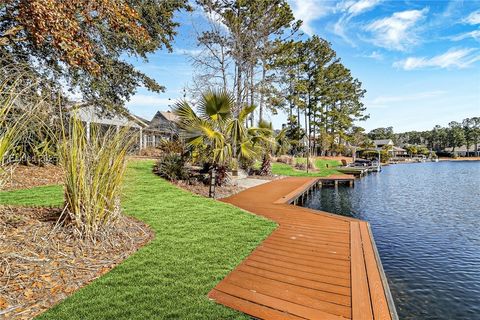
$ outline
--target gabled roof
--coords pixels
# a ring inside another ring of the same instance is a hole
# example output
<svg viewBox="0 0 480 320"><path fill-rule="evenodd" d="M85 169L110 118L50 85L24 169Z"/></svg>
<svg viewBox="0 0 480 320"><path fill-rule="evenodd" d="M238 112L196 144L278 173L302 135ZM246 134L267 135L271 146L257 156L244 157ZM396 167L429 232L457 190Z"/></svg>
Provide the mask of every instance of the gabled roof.
<svg viewBox="0 0 480 320"><path fill-rule="evenodd" d="M392 148L393 151L400 152L406 152L406 150L402 148L394 146Z"/></svg>
<svg viewBox="0 0 480 320"><path fill-rule="evenodd" d="M104 110L97 106L89 104L81 104L77 105L74 105L67 107L72 110L75 109L78 116L81 121L109 125L130 126L135 128L139 128L146 125L142 121L132 114L127 111L123 112L119 112L114 110L108 111Z"/></svg>
<svg viewBox="0 0 480 320"><path fill-rule="evenodd" d="M169 121L177 123L179 121L179 117L170 111L159 111L159 112L163 117Z"/></svg>
<svg viewBox="0 0 480 320"><path fill-rule="evenodd" d="M393 141L390 139L380 139L378 140L373 140L374 144L377 145L393 145Z"/></svg>

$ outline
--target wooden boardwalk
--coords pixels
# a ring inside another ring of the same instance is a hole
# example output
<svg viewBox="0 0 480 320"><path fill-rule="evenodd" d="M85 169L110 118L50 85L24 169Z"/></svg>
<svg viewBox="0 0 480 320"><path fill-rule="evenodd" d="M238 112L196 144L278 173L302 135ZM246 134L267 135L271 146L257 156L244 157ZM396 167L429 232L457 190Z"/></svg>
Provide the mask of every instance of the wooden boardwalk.
<svg viewBox="0 0 480 320"><path fill-rule="evenodd" d="M209 293L209 297L217 302L260 319L397 319L396 313L373 241L368 224L362 221L314 210L288 205L289 201L317 182L315 178L304 178L293 177L278 180L246 190L238 194L221 200L277 222L280 226L238 266Z"/></svg>

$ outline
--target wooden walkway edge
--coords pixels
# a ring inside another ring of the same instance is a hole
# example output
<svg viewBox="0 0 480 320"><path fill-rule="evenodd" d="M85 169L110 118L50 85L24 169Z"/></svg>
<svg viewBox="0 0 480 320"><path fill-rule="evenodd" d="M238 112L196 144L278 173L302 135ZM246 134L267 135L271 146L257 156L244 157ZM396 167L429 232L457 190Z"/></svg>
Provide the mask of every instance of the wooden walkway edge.
<svg viewBox="0 0 480 320"><path fill-rule="evenodd" d="M255 214L260 215L277 222L280 226L254 250L247 258L212 289L208 296L216 302L261 319L398 319L368 222L287 204L293 199L316 183L319 178L288 177L252 188L222 200Z"/></svg>

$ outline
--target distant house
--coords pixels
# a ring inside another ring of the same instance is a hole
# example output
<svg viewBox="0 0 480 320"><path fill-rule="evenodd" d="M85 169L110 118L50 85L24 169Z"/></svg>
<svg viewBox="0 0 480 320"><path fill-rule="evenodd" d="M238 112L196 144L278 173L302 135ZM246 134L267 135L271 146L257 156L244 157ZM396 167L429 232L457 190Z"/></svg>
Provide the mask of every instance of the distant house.
<svg viewBox="0 0 480 320"><path fill-rule="evenodd" d="M128 112L119 112L114 110L110 111L106 111L97 106L86 104L84 105L73 105L69 107L71 113L74 110L79 119L85 124L86 130L86 134L88 141L90 138L92 124L99 126L102 129L106 130L113 127L117 128L124 127L130 127L131 130L138 131L139 137L137 148L140 150L143 144L142 137L142 129L148 125L139 118Z"/></svg>
<svg viewBox="0 0 480 320"><path fill-rule="evenodd" d="M402 148L395 146L393 141L390 139L382 139L378 140L374 140L373 142L375 146L375 149L379 151L382 150L388 150L389 154L393 157L403 157L408 156L408 154L406 150Z"/></svg>
<svg viewBox="0 0 480 320"><path fill-rule="evenodd" d="M464 145L455 148L455 152L454 153L461 157L470 156L474 156L478 154L480 154L480 147L479 145L478 150L475 150L475 146L473 144L467 151L467 147ZM453 148L449 147L450 148L445 148L444 152L453 153Z"/></svg>
<svg viewBox="0 0 480 320"><path fill-rule="evenodd" d="M179 132L178 127L178 117L170 111L158 111L151 121L139 117L132 114L127 111L121 112L113 110L111 111L104 111L102 108L91 105L79 105L70 107L75 109L80 120L86 124L87 139L90 137L90 128L93 123L105 129L112 127L129 127L133 130L138 131L138 141L135 149L140 150L149 147L157 147L162 139L171 139L177 136Z"/></svg>
<svg viewBox="0 0 480 320"><path fill-rule="evenodd" d="M408 154L407 150L404 149L399 147L393 146L391 150L393 158L394 157L404 157L408 156Z"/></svg>
<svg viewBox="0 0 480 320"><path fill-rule="evenodd" d="M389 146L393 147L394 145L393 141L390 139L380 139L378 140L373 140L374 146L375 144L375 149L380 150L385 148L385 146Z"/></svg>
<svg viewBox="0 0 480 320"><path fill-rule="evenodd" d="M147 129L155 130L163 134L167 137L178 134L178 123L179 119L177 115L176 115L170 111L158 111L150 122Z"/></svg>
<svg viewBox="0 0 480 320"><path fill-rule="evenodd" d="M157 147L162 139L172 139L178 136L179 132L177 122L178 124L178 116L169 111L158 111L154 116L151 121L149 121L147 126L143 129L144 139L144 147Z"/></svg>

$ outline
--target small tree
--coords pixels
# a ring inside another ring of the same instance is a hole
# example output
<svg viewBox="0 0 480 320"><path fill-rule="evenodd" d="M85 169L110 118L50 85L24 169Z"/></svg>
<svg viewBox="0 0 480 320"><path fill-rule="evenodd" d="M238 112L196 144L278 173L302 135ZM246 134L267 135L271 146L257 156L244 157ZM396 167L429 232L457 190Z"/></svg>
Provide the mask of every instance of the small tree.
<svg viewBox="0 0 480 320"><path fill-rule="evenodd" d="M179 125L187 140L187 144L203 155L205 160L211 163L210 172L213 190L214 192L214 179L215 171L218 166L225 166L229 164L232 158L252 158L255 154L252 142L248 137L248 132L244 125L245 121L255 108L253 107L244 107L237 117L234 117L233 111L235 105L233 97L228 93L224 91L208 91L200 97L197 107L197 112L194 111L192 106L188 101L184 100L178 101L175 105L173 111L179 118ZM215 196L211 192L210 196Z"/></svg>

